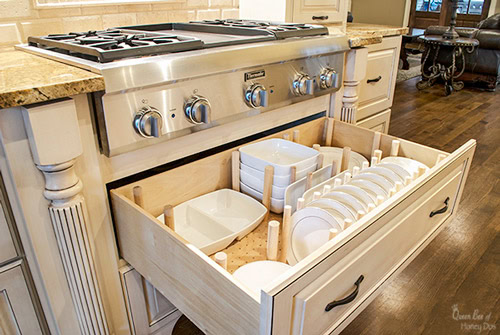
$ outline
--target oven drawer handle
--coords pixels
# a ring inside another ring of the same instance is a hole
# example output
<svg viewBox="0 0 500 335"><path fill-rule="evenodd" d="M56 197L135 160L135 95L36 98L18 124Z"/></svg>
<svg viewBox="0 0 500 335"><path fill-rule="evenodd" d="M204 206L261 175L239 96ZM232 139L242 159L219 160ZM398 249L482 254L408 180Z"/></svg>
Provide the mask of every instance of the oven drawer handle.
<svg viewBox="0 0 500 335"><path fill-rule="evenodd" d="M444 202L445 205L446 206L438 210L434 211L433 210L430 214L430 217L432 217L438 214L442 214L446 212L448 209L449 205L448 203L450 199L448 196Z"/></svg>
<svg viewBox="0 0 500 335"><path fill-rule="evenodd" d="M361 275L354 284L356 287L354 291L350 295L345 298L328 303L326 307L325 306L325 311L328 312L335 307L338 306L350 303L350 302L354 301L357 296L359 292L360 284L363 280L365 276Z"/></svg>
<svg viewBox="0 0 500 335"><path fill-rule="evenodd" d="M382 76L379 75L379 76L373 79L369 79L368 78L367 83L378 82L382 79Z"/></svg>
<svg viewBox="0 0 500 335"><path fill-rule="evenodd" d="M312 20L327 20L329 17L330 16L312 16Z"/></svg>

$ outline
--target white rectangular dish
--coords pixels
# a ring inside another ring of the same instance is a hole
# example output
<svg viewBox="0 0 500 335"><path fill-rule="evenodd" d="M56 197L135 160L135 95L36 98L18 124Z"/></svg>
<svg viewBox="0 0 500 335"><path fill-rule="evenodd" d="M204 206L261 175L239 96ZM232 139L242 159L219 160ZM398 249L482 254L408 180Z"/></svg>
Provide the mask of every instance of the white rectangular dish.
<svg viewBox="0 0 500 335"><path fill-rule="evenodd" d="M264 171L267 165L272 165L274 168L274 174L282 176L290 175L291 167L295 166L298 172L316 163L319 153L315 150L306 146L286 140L273 138L250 144L239 148L241 162L260 171Z"/></svg>
<svg viewBox="0 0 500 335"><path fill-rule="evenodd" d="M223 249L229 245L233 240L242 238L260 224L268 210L259 202L243 194L230 189L222 189L190 200L174 207L175 231L181 236L205 253L209 255ZM164 214L157 217L159 221L164 222Z"/></svg>
<svg viewBox="0 0 500 335"><path fill-rule="evenodd" d="M264 172L258 170L243 163L240 163L240 170L259 179L263 181L264 179ZM281 176L275 174L273 180L273 185L279 187L287 187L290 183L290 174ZM304 169L296 171L296 180L302 179L302 178L306 177L308 173L316 171L317 164L316 162L309 166Z"/></svg>
<svg viewBox="0 0 500 335"><path fill-rule="evenodd" d="M242 182L240 182L240 188L242 192L249 195L255 199L262 201L263 195L263 193L256 190L250 187ZM272 197L271 198L271 203L270 210L274 213L280 214L283 213L284 203L284 199L276 199Z"/></svg>
<svg viewBox="0 0 500 335"><path fill-rule="evenodd" d="M249 174L242 170L240 172L240 176L241 182L250 187L262 193L264 188L264 180L253 176L253 175ZM286 187L280 187L273 185L272 186L272 198L279 199L284 199Z"/></svg>

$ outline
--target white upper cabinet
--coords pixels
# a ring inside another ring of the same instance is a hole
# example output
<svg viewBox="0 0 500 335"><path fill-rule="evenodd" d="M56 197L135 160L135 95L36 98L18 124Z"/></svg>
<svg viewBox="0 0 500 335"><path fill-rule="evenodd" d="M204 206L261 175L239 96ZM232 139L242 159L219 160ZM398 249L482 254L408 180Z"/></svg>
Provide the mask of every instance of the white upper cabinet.
<svg viewBox="0 0 500 335"><path fill-rule="evenodd" d="M340 23L345 25L347 14L347 7L346 0L275 0L271 1L265 0L240 0L240 18L245 19L253 19L288 22L326 24L327 23Z"/></svg>

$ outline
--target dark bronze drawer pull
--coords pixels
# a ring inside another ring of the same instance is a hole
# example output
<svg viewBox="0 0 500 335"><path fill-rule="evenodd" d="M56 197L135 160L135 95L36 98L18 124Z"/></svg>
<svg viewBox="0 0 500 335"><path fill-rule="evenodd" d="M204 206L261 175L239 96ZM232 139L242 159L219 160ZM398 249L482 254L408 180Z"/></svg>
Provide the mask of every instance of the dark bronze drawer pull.
<svg viewBox="0 0 500 335"><path fill-rule="evenodd" d="M377 78L371 79L369 79L368 78L367 83L378 82L382 79L382 76L379 75Z"/></svg>
<svg viewBox="0 0 500 335"><path fill-rule="evenodd" d="M359 292L360 283L363 281L364 277L365 276L361 275L354 284L356 286L355 291L345 298L328 303L324 310L327 312L337 306L347 304L353 301L357 296Z"/></svg>
<svg viewBox="0 0 500 335"><path fill-rule="evenodd" d="M312 20L326 20L330 17L327 16L312 16Z"/></svg>
<svg viewBox="0 0 500 335"><path fill-rule="evenodd" d="M441 209L434 211L433 210L430 214L430 217L432 217L438 214L442 214L446 212L448 209L448 203L450 199L448 196L445 201L444 200L445 207L441 208Z"/></svg>

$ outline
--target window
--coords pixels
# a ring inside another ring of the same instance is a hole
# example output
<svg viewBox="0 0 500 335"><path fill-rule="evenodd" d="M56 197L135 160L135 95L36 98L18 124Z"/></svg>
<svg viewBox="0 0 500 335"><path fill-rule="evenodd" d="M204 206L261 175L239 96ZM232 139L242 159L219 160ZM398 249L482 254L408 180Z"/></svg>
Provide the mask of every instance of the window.
<svg viewBox="0 0 500 335"><path fill-rule="evenodd" d="M484 2L484 0L460 0L458 5L459 5L457 12L457 13L462 14L481 15L482 13L483 6Z"/></svg>
<svg viewBox="0 0 500 335"><path fill-rule="evenodd" d="M442 0L417 0L416 3L416 10L422 12L430 12L439 13L441 10L441 6Z"/></svg>

